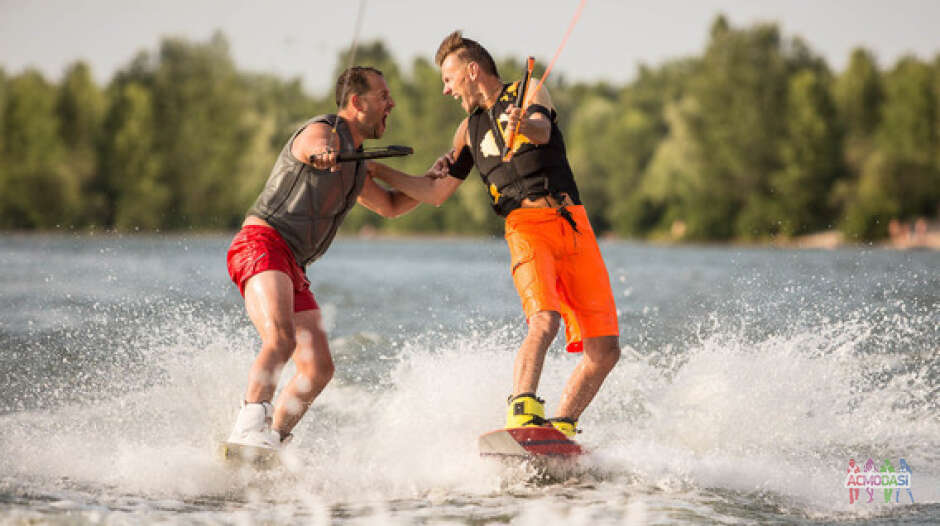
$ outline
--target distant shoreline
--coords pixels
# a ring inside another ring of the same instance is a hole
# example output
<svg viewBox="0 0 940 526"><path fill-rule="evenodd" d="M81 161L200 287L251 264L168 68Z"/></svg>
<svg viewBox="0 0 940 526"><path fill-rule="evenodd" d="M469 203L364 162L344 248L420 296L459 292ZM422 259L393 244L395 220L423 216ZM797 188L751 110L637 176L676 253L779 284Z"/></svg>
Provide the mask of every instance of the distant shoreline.
<svg viewBox="0 0 940 526"><path fill-rule="evenodd" d="M854 242L845 240L845 235L838 231L826 231L789 238L777 238L763 241L745 240L708 241L624 238L608 233L599 236L599 241L632 243L666 247L725 247L774 248L800 250L834 250L846 248L873 248L898 251L917 250L940 251L940 228L935 224L923 237L915 240L907 238L890 238L868 242ZM26 238L48 236L102 238L184 237L200 238L205 237L234 236L236 230L223 229L217 230L200 229L180 230L123 231L90 229L52 230L0 230L0 237ZM368 231L359 233L338 233L336 240L374 240L381 241L404 240L484 240L488 239L503 240L501 235L462 234L452 233L405 233Z"/></svg>

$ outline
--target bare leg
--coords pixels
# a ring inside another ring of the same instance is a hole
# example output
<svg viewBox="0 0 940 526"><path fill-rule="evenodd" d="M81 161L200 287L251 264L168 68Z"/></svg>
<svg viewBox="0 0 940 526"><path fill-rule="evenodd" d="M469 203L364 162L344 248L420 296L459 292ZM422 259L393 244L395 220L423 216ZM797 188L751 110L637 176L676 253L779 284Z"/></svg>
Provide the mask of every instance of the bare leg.
<svg viewBox="0 0 940 526"><path fill-rule="evenodd" d="M329 350L327 336L322 327L320 310L308 310L295 313L296 339L296 347L292 356L298 371L279 395L273 419L273 428L281 434L282 438L289 434L305 413L307 409L332 378L334 371L334 366Z"/></svg>
<svg viewBox="0 0 940 526"><path fill-rule="evenodd" d="M614 336L602 336L584 339L584 355L572 374L563 392L557 415L563 417L577 419L592 400L598 391L605 378L619 360L620 352L618 337Z"/></svg>
<svg viewBox="0 0 940 526"><path fill-rule="evenodd" d="M517 354L514 367L514 376L513 395L524 393L536 393L546 353L548 348L558 332L560 316L556 311L539 311L531 316L528 321L529 326L527 335Z"/></svg>
<svg viewBox="0 0 940 526"><path fill-rule="evenodd" d="M252 366L245 401L249 403L255 403L272 400L282 368L294 351L296 345L294 324L293 301L293 285L289 276L283 272L270 270L252 276L247 282L245 288L246 309L262 340L262 347Z"/></svg>

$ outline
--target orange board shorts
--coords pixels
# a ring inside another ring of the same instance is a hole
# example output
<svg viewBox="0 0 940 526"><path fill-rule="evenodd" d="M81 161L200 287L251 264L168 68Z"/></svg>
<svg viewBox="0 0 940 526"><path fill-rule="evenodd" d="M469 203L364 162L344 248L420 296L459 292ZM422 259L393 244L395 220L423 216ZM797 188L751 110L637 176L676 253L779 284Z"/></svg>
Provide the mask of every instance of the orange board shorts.
<svg viewBox="0 0 940 526"><path fill-rule="evenodd" d="M261 225L245 225L237 234L233 240L227 253L227 265L230 276L244 298L245 292L245 284L249 278L259 273L270 270L280 271L288 275L292 281L294 293L294 312L319 309L304 271L296 261L288 245L273 227Z"/></svg>
<svg viewBox="0 0 940 526"><path fill-rule="evenodd" d="M603 260L593 231L583 206L566 206L577 227L577 231L555 208L518 208L507 216L505 236L510 250L512 274L527 319L539 311L554 311L560 314L565 324L566 350L570 352L582 352L584 338L603 336L619 336L616 308L607 270Z"/></svg>

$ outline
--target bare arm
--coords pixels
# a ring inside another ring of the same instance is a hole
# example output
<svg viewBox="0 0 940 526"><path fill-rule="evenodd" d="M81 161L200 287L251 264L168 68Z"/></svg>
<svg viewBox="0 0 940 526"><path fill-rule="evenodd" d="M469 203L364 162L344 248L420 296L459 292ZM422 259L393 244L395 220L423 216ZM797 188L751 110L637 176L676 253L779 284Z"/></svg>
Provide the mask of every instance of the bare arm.
<svg viewBox="0 0 940 526"><path fill-rule="evenodd" d="M423 177L417 177L409 175L379 163L372 163L376 166L375 176L397 189L422 202L439 206L450 197L464 180L459 178L447 175L450 167L455 161L456 153L468 144L467 133L467 119L464 119L456 131L453 142L454 150L440 157Z"/></svg>
<svg viewBox="0 0 940 526"><path fill-rule="evenodd" d="M394 218L410 211L418 206L419 202L400 191L384 189L374 181L372 177L374 163L369 163L369 174L366 178L357 202L376 213L387 218Z"/></svg>
<svg viewBox="0 0 940 526"><path fill-rule="evenodd" d="M449 176L437 178L429 175L423 176L413 176L378 163L374 163L376 167L375 177L384 181L393 187L418 201L439 206L451 196L464 180Z"/></svg>

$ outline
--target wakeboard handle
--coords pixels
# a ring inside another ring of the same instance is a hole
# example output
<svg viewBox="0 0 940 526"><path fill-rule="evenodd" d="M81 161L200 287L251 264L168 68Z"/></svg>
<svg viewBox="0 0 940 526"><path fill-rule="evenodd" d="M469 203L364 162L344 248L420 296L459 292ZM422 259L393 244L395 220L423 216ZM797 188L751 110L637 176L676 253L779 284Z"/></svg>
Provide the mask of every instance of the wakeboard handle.
<svg viewBox="0 0 940 526"><path fill-rule="evenodd" d="M412 147L399 145L391 145L384 147L370 148L355 152L344 152L337 154L336 162L350 162L362 160L396 157L411 155L414 151Z"/></svg>
<svg viewBox="0 0 940 526"><path fill-rule="evenodd" d="M528 106L528 100L526 96L529 84L534 68L535 58L530 55L527 59L527 70L521 82L517 87L517 93L514 105L518 108L522 109L523 115L523 119ZM510 162L513 156L513 149L518 131L518 129L521 123L517 123L515 127L511 129L508 138L505 142L505 146L506 150L502 157L502 162Z"/></svg>

